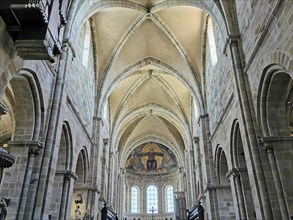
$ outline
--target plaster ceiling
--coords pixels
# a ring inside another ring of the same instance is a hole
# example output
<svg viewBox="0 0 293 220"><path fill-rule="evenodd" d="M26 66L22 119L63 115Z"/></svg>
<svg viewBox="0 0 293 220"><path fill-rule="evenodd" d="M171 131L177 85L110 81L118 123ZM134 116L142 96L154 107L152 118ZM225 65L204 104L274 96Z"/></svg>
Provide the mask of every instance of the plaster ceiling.
<svg viewBox="0 0 293 220"><path fill-rule="evenodd" d="M157 137L182 151L190 145L192 137L193 112L195 111L195 96L201 97L194 91L200 91L202 65L202 39L205 13L200 9L188 6L176 6L157 11L152 14L126 8L115 7L101 10L92 17L96 28L95 33L97 45L96 49L98 60L98 74L100 93L100 104L108 100L111 125L111 140L115 148L119 150L127 150L136 142L143 138L150 137ZM164 0L131 0L143 6L149 11ZM103 108L103 103L98 107Z"/></svg>

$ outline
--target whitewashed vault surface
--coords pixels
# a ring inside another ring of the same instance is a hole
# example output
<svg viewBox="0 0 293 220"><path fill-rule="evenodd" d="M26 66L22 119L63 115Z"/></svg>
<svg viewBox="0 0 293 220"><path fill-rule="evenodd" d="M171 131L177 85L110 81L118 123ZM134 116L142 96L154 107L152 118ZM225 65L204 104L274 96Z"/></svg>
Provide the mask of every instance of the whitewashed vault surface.
<svg viewBox="0 0 293 220"><path fill-rule="evenodd" d="M167 7L160 10L153 10L163 1L159 0L134 0L129 2L142 6L146 11L137 10L125 7L108 7L97 12L92 16L91 20L94 25L94 34L98 64L99 102L100 115L106 108L110 113L111 142L126 160L127 154L139 144L148 141L158 142L171 148L177 157L182 156L185 149L192 145L193 127L195 115L200 111L202 100L201 90L202 54L204 26L206 14L203 10L190 6L177 6Z"/></svg>

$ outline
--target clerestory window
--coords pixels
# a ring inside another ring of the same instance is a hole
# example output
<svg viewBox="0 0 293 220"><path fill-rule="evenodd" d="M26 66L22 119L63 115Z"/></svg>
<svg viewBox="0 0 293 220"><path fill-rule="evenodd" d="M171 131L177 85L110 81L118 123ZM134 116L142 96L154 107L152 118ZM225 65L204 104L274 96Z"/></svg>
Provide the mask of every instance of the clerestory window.
<svg viewBox="0 0 293 220"><path fill-rule="evenodd" d="M90 24L88 20L85 25L85 34L83 47L82 62L83 66L87 69L89 58L90 47L91 35Z"/></svg>
<svg viewBox="0 0 293 220"><path fill-rule="evenodd" d="M166 203L166 212L169 213L174 212L174 200L173 187L171 186L167 186L166 189L165 193Z"/></svg>
<svg viewBox="0 0 293 220"><path fill-rule="evenodd" d="M208 40L210 51L211 61L213 67L217 62L218 61L216 47L215 38L213 28L213 23L211 18L209 16L208 20L208 24L207 29Z"/></svg>
<svg viewBox="0 0 293 220"><path fill-rule="evenodd" d="M139 213L139 192L137 187L135 186L134 185L131 189L131 213Z"/></svg>
<svg viewBox="0 0 293 220"><path fill-rule="evenodd" d="M149 187L148 185L147 192L147 213L158 213L158 191L156 186L152 185L150 185Z"/></svg>

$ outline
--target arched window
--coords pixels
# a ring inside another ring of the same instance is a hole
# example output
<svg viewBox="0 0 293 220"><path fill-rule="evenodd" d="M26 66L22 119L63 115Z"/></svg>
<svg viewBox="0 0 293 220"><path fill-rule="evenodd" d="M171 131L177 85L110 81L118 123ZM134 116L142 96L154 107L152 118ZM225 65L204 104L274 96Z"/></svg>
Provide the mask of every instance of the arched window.
<svg viewBox="0 0 293 220"><path fill-rule="evenodd" d="M152 185L150 185L147 189L147 213L152 213L151 209L152 210L154 210L153 213L158 213L158 191L156 186Z"/></svg>
<svg viewBox="0 0 293 220"><path fill-rule="evenodd" d="M210 51L212 66L214 66L217 62L218 58L217 57L216 45L215 40L213 28L213 23L211 18L209 16L208 20L208 24L207 29L208 40Z"/></svg>
<svg viewBox="0 0 293 220"><path fill-rule="evenodd" d="M138 188L135 186L134 185L131 189L131 213L139 213L139 195Z"/></svg>
<svg viewBox="0 0 293 220"><path fill-rule="evenodd" d="M166 212L169 213L174 212L174 202L173 187L171 186L167 186L165 192L166 208Z"/></svg>
<svg viewBox="0 0 293 220"><path fill-rule="evenodd" d="M88 64L89 57L90 45L91 35L90 24L88 20L85 25L85 34L83 47L82 62L83 66L87 68Z"/></svg>

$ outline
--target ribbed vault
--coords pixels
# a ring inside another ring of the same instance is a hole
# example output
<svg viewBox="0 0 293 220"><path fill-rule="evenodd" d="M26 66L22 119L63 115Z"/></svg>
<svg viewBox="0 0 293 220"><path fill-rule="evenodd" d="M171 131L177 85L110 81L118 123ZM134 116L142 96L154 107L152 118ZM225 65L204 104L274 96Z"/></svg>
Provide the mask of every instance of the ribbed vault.
<svg viewBox="0 0 293 220"><path fill-rule="evenodd" d="M184 151L192 146L192 138L195 121L195 114L203 111L204 107L202 95L202 83L203 59L202 50L204 42L206 11L213 17L218 13L213 2L197 1L133 0L131 1L94 1L90 3L81 3L77 6L88 12L81 17L77 16L82 22L90 18L94 29L95 52L97 59L97 105L98 115L103 116L105 112L108 112L110 124L110 142L113 151L118 151L120 159L125 162L128 155L137 145L147 141L155 141L171 149L178 159L180 165ZM120 161L122 168L124 163Z"/></svg>

